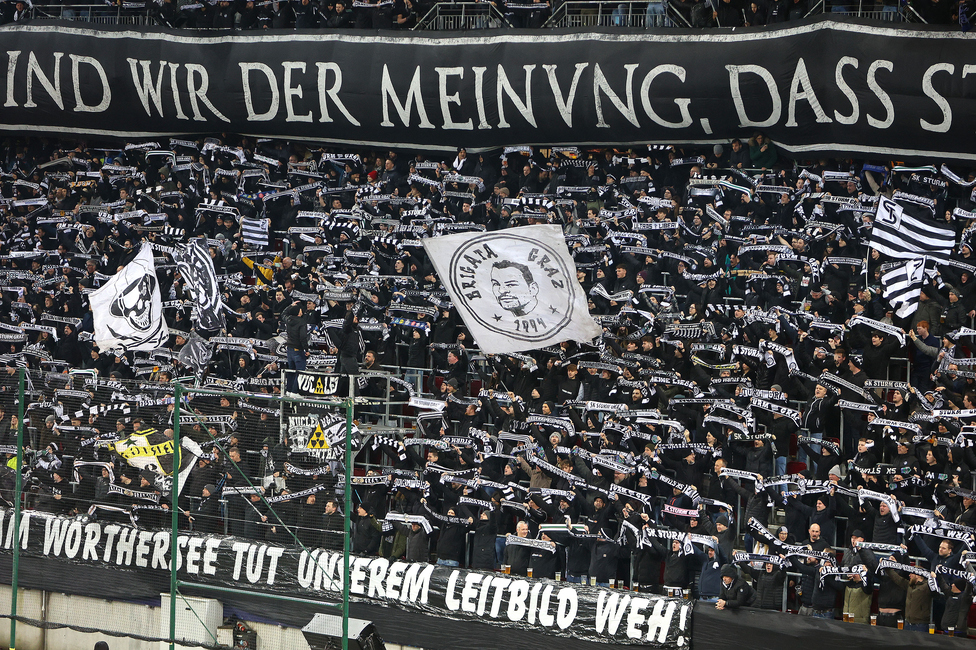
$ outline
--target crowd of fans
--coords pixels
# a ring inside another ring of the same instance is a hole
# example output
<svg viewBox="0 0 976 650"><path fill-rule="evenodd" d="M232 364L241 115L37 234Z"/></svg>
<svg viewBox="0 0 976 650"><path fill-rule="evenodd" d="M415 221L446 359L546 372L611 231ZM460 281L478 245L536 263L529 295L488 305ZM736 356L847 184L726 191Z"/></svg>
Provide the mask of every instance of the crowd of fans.
<svg viewBox="0 0 976 650"><path fill-rule="evenodd" d="M354 478L353 552L553 578L630 586L639 591L685 590L722 608L750 605L832 618L841 599L845 616L867 623L877 589L879 625L927 628L933 601L935 625L964 633L973 591L968 552L974 543L973 436L967 423L976 417L976 372L971 354L976 298L971 231L976 174L942 165L911 168L846 160L793 162L760 134L704 149L651 146L637 150L515 147L477 155L462 150L445 160L413 152L332 152L291 142L230 137L107 146L38 139L5 141L0 152L0 315L1 445L10 458L16 452L18 367L29 369L26 439L31 506L45 512L127 518L142 526L158 525L171 502L154 472L130 466L112 443L139 431L155 444L173 437L172 379L193 374L208 384L275 396L284 366L348 373L361 396L403 403L417 392L444 402L444 411L416 408L416 430L376 429L361 451L387 467ZM197 397L191 408L226 420L181 427L203 449L178 499L186 527L253 538L337 548L343 517L335 497L336 463L290 446L273 410L245 402ZM561 224L602 338L510 355L480 356L420 244L425 237L540 223ZM915 313L900 319L880 293L880 277L898 265L869 247L875 207L881 195L911 198L958 232L952 260L927 276ZM105 351L94 346L88 296L134 256L143 241L157 247L157 274L171 336L168 346L149 352ZM205 238L227 309L225 331L197 331L186 285L164 250L192 238ZM181 353L200 334L212 358L201 368L186 368ZM254 241L240 226L253 218L269 224L268 246ZM12 470L2 475L3 497L11 503ZM385 417L366 407L360 422Z"/></svg>
<svg viewBox="0 0 976 650"><path fill-rule="evenodd" d="M104 20L117 14L129 17L143 16L162 26L174 28L233 30L290 29L332 31L350 29L410 30L437 4L434 0L222 0L198 2L193 0L108 1L106 7L94 9L72 0L56 3L37 3L35 8L29 0L7 0L0 3L0 24L28 22L37 17ZM967 30L973 9L972 0L914 0L910 3L897 0L873 0L851 4L849 0L829 0L825 3L808 0L654 0L638 7L608 2L604 10L610 17L605 24L611 26L670 26L702 28L776 25L821 12L864 15L881 14L892 20L910 4L915 22L920 19L930 24L959 24ZM533 0L529 1L482 0L487 14L489 4L514 28L540 28L561 4L561 0ZM575 8L574 12L584 14L595 9ZM474 27L489 27L486 21ZM670 8L672 19L664 19Z"/></svg>

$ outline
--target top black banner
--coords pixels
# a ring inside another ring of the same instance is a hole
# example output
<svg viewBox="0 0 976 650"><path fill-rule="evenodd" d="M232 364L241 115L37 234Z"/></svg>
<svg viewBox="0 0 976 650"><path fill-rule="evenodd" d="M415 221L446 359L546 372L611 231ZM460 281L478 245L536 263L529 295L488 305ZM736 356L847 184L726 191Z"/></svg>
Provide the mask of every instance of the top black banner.
<svg viewBox="0 0 976 650"><path fill-rule="evenodd" d="M107 135L131 138L226 132L343 144L452 150L463 145L474 151L509 145L720 143L762 130L784 149L800 157L826 152L876 157L976 160L972 117L976 112L976 38L959 33L888 27L824 18L778 29L638 32L496 32L467 35L445 33L401 34L290 32L218 36L130 29L92 31L71 23L3 27L0 128L12 131Z"/></svg>

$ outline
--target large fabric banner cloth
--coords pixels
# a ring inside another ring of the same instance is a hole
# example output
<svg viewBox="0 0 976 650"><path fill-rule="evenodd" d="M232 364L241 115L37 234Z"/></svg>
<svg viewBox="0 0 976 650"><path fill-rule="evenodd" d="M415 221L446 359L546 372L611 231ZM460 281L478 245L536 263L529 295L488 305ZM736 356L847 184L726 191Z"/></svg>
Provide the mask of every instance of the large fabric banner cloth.
<svg viewBox="0 0 976 650"><path fill-rule="evenodd" d="M771 28L696 31L670 30L519 31L383 34L355 31L335 33L281 31L227 35L146 28L91 28L59 21L2 27L4 47L0 55L0 129L18 133L43 132L153 138L232 131L253 136L289 138L343 144L481 150L511 145L723 143L761 129L781 148L803 158L818 153L976 160L971 116L976 114L976 86L971 81L976 42L970 35L939 29L871 25L836 17L822 17Z"/></svg>
<svg viewBox="0 0 976 650"><path fill-rule="evenodd" d="M569 340L588 342L602 333L602 329L588 313L586 297L576 277L576 267L566 245L562 227L555 225L535 225L484 233L480 232L441 236L423 240L425 249L459 313L480 349L489 354L509 353L539 348Z"/></svg>

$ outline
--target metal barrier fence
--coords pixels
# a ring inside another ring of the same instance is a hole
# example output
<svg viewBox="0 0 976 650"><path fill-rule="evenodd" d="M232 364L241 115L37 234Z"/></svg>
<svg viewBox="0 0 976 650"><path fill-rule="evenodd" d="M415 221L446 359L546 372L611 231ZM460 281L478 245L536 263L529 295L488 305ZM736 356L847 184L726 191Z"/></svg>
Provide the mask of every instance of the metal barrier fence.
<svg viewBox="0 0 976 650"><path fill-rule="evenodd" d="M59 635L69 630L95 640L111 636L167 646L218 648L234 644L220 638L223 619L222 597L267 604L263 612L282 602L302 602L342 617L342 648L348 648L348 607L352 462L360 440L353 424L353 401L338 394L327 399L244 392L141 380L103 379L91 372L47 373L22 369L5 377L0 404L17 419L0 416L8 462L0 467L0 529L21 532L21 544L6 543L3 550L13 555L10 578L9 647L16 647L18 626L45 630L41 647L58 647ZM253 575L267 575L267 585L273 584L274 564L290 548L293 558L314 562L319 553L341 553L337 585L328 596L295 596L284 587L270 589ZM135 593L150 601L141 622L119 615L126 605L112 603L120 594ZM291 645L272 639L261 644L264 650L288 650ZM41 589L40 609L32 597L24 609L19 599L34 595ZM49 591L67 593L50 606ZM35 592L19 590L24 580ZM232 635L246 634L246 625Z"/></svg>
<svg viewBox="0 0 976 650"><path fill-rule="evenodd" d="M58 4L50 5L43 4L31 6L31 20L57 19L70 20L99 24L144 25L156 24L151 14L143 9L127 9L120 5L92 4Z"/></svg>
<svg viewBox="0 0 976 650"><path fill-rule="evenodd" d="M419 21L413 30L452 30L463 31L485 29L494 29L511 27L510 23L495 6L487 2L441 2L434 5L426 15Z"/></svg>
<svg viewBox="0 0 976 650"><path fill-rule="evenodd" d="M679 26L666 14L666 3L660 1L648 2L644 1L602 2L598 0L571 0L560 4L543 26L565 28L614 27L655 28Z"/></svg>
<svg viewBox="0 0 976 650"><path fill-rule="evenodd" d="M622 0L571 0L560 3L554 1L552 14L542 26L546 28L624 27L644 29L653 28L691 28L689 19L676 10L665 0L644 1ZM440 30L463 31L506 28L512 27L511 22L491 3L483 1L469 2L439 2L419 21L414 30ZM151 10L128 8L123 5L87 4L37 4L30 8L30 20L61 19L100 24L114 24L140 26L160 24ZM882 22L926 22L910 4L904 7L888 6L878 9L873 5L865 6L861 3L844 3L839 0L818 0L807 12L805 17L826 13L851 16ZM211 28L193 28L206 31Z"/></svg>

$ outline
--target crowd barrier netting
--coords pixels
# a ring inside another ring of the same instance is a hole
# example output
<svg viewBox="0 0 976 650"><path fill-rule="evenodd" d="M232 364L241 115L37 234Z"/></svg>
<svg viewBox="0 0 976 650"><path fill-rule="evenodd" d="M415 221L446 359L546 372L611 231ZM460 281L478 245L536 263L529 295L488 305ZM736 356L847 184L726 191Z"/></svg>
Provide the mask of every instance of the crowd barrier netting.
<svg viewBox="0 0 976 650"><path fill-rule="evenodd" d="M248 597L256 614L287 606L290 595L263 593L256 575L273 576L276 555L267 548L285 547L296 553L325 548L342 558L348 529L345 470L347 432L352 426L352 412L342 400L302 399L234 390L163 381L152 369L132 380L106 379L85 371L50 373L11 368L2 379L3 420L6 463L0 470L0 497L3 501L4 553L0 554L0 581L21 587L15 600L6 588L0 594L5 618L12 619L8 647L14 647L18 632L31 645L39 629L43 643L74 641L78 632L94 638L117 637L189 647L223 648L253 633L244 625L221 636L218 627L233 623L236 610L224 609L222 596ZM205 584L196 577L216 573L217 536L236 540L223 545L237 563L220 569L259 587L254 591ZM309 596L296 600L318 611L343 616L343 588L327 597ZM68 584L85 563L118 568L118 578ZM286 635L268 635L260 647L274 650L292 647ZM21 544L14 551L13 532L19 525ZM57 592L57 575L65 576L64 593ZM171 549L177 548L177 571L172 572ZM361 444L358 435L348 442L355 449Z"/></svg>

